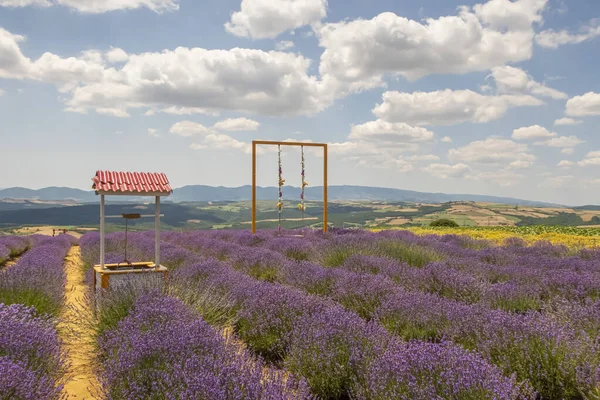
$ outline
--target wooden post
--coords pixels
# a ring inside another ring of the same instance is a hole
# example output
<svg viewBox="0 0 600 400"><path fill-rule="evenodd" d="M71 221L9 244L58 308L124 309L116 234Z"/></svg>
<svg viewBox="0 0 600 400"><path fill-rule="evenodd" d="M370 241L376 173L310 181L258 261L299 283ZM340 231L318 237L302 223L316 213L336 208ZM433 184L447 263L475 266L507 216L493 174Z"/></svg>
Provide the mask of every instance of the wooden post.
<svg viewBox="0 0 600 400"><path fill-rule="evenodd" d="M102 269L105 269L105 197L102 193L100 200L100 264Z"/></svg>
<svg viewBox="0 0 600 400"><path fill-rule="evenodd" d="M324 188L323 197L324 204L323 205L323 230L326 234L328 230L328 147L326 143L324 146L324 171L323 184Z"/></svg>
<svg viewBox="0 0 600 400"><path fill-rule="evenodd" d="M155 269L158 269L160 266L160 196L156 196L155 215Z"/></svg>
<svg viewBox="0 0 600 400"><path fill-rule="evenodd" d="M255 234L256 232L256 144L253 140L252 147L252 233Z"/></svg>

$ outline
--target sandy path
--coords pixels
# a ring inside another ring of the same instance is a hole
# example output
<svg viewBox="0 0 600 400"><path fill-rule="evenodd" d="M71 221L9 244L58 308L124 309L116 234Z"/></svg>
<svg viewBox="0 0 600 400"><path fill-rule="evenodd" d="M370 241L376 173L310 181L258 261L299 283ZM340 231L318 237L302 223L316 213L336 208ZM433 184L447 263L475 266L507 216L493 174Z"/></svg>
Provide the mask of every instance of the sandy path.
<svg viewBox="0 0 600 400"><path fill-rule="evenodd" d="M60 317L59 332L63 341L63 346L67 353L67 358L69 365L66 374L67 378L64 385L63 394L69 399L99 399L103 397L99 393L99 385L94 372L95 349L93 335L89 325L92 315L92 308L85 299L86 286L84 282L84 274L81 263L80 247L74 245L68 253L65 264L67 279L65 298L65 306Z"/></svg>

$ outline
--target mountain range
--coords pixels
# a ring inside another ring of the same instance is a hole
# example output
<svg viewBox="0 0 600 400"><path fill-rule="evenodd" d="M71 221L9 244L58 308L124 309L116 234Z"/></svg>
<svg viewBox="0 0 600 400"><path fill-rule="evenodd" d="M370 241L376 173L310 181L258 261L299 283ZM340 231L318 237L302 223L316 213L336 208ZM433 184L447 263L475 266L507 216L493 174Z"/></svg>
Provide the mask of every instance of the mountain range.
<svg viewBox="0 0 600 400"><path fill-rule="evenodd" d="M441 203L453 201L470 201L537 206L550 206L555 204L513 198L482 195L462 194L431 193L389 188L345 185L341 186L328 186L328 199L332 201L336 200L377 201L391 201L421 203ZM94 203L99 201L99 197L94 192L65 187L49 187L37 190L18 187L0 189L0 200L14 199L45 202L52 201L59 201L67 203ZM242 201L251 199L251 186L231 187L219 187L200 185L191 185L175 189L173 195L169 197L168 201L176 202L217 201ZM277 200L277 187L257 187L257 200ZM311 187L306 190L306 200L322 200L323 194L323 187ZM284 187L284 199L295 199L300 197L300 189L295 187ZM119 202L130 201L139 201L139 197L119 197Z"/></svg>

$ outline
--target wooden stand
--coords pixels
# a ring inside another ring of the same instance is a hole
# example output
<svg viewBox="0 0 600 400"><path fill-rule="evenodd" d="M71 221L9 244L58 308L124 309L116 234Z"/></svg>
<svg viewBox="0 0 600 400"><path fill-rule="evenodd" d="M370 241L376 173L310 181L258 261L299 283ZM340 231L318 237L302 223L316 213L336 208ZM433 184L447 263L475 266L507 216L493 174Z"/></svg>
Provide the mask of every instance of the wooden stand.
<svg viewBox="0 0 600 400"><path fill-rule="evenodd" d="M101 290L112 290L130 282L156 283L158 287L161 283L166 284L168 277L168 269L160 264L157 269L153 263L134 263L133 266L122 265L117 269L109 269L116 268L118 264L105 264L105 269L100 265L94 265L94 271L93 282L94 292Z"/></svg>

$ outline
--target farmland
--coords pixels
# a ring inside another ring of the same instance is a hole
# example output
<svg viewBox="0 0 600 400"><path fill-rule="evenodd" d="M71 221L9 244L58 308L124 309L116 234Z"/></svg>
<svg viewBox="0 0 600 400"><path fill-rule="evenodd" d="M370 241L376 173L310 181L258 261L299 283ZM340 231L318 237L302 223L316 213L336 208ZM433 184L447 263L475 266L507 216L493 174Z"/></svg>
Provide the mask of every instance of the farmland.
<svg viewBox="0 0 600 400"><path fill-rule="evenodd" d="M487 240L428 229L414 233L404 230L336 230L326 235L316 231L289 231L280 236L270 229L253 236L245 230L162 232L162 263L171 270L168 287L132 285L102 295L96 319L70 313L69 298L75 275L89 293L92 267L99 258L99 235L93 231L79 238L34 236L0 238L0 264L5 265L0 275L0 366L4 380L0 379L0 390L17 398L53 399L73 391L73 375L98 377L97 384L83 388L98 398L124 399L169 398L252 399L300 399L315 396L321 399L536 399L592 399L600 395L600 253L595 249L533 241L533 235L555 234L577 236L577 228L503 228L495 229L507 237L493 237L490 229L470 229L461 233L488 235ZM63 327L74 320L87 324L75 339L89 344L88 355L94 362L73 372L73 338ZM150 261L154 253L153 231L130 234L128 258L132 261ZM111 233L106 240L107 262L123 260L124 233ZM90 314L90 294L81 297L80 312Z"/></svg>
<svg viewBox="0 0 600 400"><path fill-rule="evenodd" d="M340 201L329 202L329 223L336 227L358 227L372 229L385 229L423 227L440 218L453 220L461 227L487 227L562 226L591 228L600 226L600 211L594 206L575 208L557 207L525 206L475 202L417 203L385 201ZM218 202L164 202L162 209L164 213L163 228L169 230L227 229L248 229L251 218L251 203L247 201L222 201ZM97 204L72 204L68 206L49 208L23 208L0 211L0 233L29 234L49 228L64 228L84 234L86 230L98 228L99 214ZM304 216L296 207L296 202L287 201L283 213L283 226L289 229L308 227L317 229L322 227L322 202L307 201L307 209ZM257 220L259 229L272 229L278 226L278 214L275 201L259 200L257 206ZM110 215L135 212L152 213L153 204L131 202L118 204L109 204L106 211ZM131 223L132 229L140 231L153 229L152 221L142 219ZM122 223L113 221L106 227L110 231L120 231Z"/></svg>

